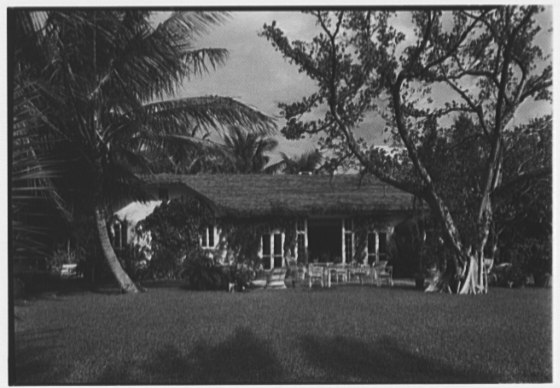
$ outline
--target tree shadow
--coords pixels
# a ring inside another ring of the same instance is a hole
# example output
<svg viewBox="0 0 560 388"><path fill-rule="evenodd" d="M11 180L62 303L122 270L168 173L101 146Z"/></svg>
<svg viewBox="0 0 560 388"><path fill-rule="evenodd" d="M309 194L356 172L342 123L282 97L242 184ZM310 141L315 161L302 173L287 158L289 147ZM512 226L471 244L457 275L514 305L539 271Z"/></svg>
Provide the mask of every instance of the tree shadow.
<svg viewBox="0 0 560 388"><path fill-rule="evenodd" d="M10 384L21 385L32 385L43 384L49 381L58 381L63 377L63 373L55 367L52 356L56 351L59 346L57 344L59 336L63 329L52 329L40 331L28 331L18 334L18 339L14 343L14 347L10 364Z"/></svg>
<svg viewBox="0 0 560 388"><path fill-rule="evenodd" d="M107 367L96 383L111 384L136 383L149 384L222 384L265 383L278 382L282 376L282 371L276 358L267 342L258 338L247 328L239 328L231 337L216 345L210 345L201 341L188 352L183 352L175 346L170 344L165 345L153 352L148 361L135 366L129 364ZM140 371L135 377L134 369Z"/></svg>
<svg viewBox="0 0 560 388"><path fill-rule="evenodd" d="M326 374L325 383L337 383L360 382L376 384L433 383L489 383L498 382L498 378L484 371L460 369L409 351L398 345L396 341L389 337L383 337L371 344L367 344L360 341L339 336L332 338L322 338L315 336L308 335L300 338L300 347L307 360Z"/></svg>

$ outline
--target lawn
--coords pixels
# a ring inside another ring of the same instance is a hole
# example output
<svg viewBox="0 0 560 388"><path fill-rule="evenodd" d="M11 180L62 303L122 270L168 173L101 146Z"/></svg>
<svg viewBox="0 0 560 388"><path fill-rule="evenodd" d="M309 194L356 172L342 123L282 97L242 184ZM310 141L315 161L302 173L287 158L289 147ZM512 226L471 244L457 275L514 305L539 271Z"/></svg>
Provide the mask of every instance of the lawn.
<svg viewBox="0 0 560 388"><path fill-rule="evenodd" d="M550 289L493 289L487 296L465 297L423 293L410 289L348 286L329 289L256 290L246 293L196 292L175 288L153 288L139 295L114 295L87 292L45 296L25 302L17 301L15 309L15 344L11 366L11 382L17 384L125 384L268 383L467 383L490 382L548 382L552 380L551 329L552 314Z"/></svg>

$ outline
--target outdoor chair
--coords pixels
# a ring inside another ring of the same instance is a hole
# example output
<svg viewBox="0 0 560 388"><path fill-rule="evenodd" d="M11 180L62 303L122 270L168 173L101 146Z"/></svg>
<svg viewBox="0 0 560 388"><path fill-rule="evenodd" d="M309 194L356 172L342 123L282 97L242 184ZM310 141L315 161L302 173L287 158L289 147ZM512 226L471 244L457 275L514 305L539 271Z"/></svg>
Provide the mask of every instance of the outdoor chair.
<svg viewBox="0 0 560 388"><path fill-rule="evenodd" d="M383 280L386 280L388 285L393 286L392 271L392 266L387 266L388 261L379 261L373 265L373 275L377 286L379 286Z"/></svg>
<svg viewBox="0 0 560 388"><path fill-rule="evenodd" d="M309 264L308 271L308 282L309 288L311 288L313 284L313 283L318 282L320 283L321 287L324 287L324 267L311 264Z"/></svg>
<svg viewBox="0 0 560 388"><path fill-rule="evenodd" d="M285 281L286 273L287 272L286 268L275 268L267 275L267 281L266 288L277 289L286 289Z"/></svg>
<svg viewBox="0 0 560 388"><path fill-rule="evenodd" d="M334 276L334 280L336 283L340 283L340 282L344 283L348 282L348 267L343 263L339 263L334 266L331 270L331 274Z"/></svg>

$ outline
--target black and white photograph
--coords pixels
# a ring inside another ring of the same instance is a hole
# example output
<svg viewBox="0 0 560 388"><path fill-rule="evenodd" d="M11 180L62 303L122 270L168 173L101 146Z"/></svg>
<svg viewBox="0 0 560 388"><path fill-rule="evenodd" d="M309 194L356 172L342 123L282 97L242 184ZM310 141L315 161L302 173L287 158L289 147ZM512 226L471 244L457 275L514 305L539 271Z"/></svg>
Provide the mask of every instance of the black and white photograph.
<svg viewBox="0 0 560 388"><path fill-rule="evenodd" d="M553 3L412 4L197 6L87 4L53 7L9 4L4 10L6 19L7 171L7 384L17 386L58 385L340 385L553 383L553 134L553 27Z"/></svg>

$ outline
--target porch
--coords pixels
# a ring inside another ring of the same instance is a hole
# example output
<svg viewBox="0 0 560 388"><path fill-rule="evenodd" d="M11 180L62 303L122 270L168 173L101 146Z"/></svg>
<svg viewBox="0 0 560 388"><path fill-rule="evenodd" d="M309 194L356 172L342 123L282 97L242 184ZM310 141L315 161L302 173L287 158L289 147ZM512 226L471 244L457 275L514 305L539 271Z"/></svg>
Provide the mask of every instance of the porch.
<svg viewBox="0 0 560 388"><path fill-rule="evenodd" d="M387 265L387 261L382 261L371 265L365 264L359 265L355 264L333 263L317 263L305 265L300 263L292 262L286 267L275 268L270 270L263 270L252 283L253 286L259 288L276 288L283 289L287 288L320 286L322 288L330 288L334 285L338 286L354 284L359 285L374 285L378 286L387 285L392 287L395 283L392 267ZM399 279L398 284L414 286L412 279L409 282Z"/></svg>

